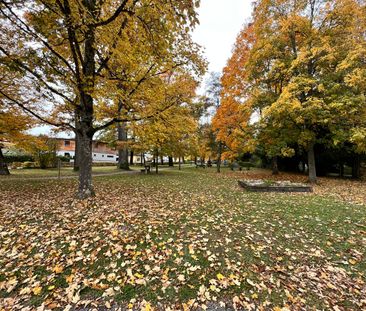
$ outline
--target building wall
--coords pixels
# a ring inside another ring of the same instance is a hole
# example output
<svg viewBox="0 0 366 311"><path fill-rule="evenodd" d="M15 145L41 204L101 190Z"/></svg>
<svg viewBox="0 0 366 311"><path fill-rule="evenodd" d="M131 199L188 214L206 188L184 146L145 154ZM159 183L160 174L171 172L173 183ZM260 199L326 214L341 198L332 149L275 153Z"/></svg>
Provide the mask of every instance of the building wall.
<svg viewBox="0 0 366 311"><path fill-rule="evenodd" d="M98 142L94 141L92 144L92 156L93 162L102 162L117 163L118 159L117 152L109 147L106 143ZM72 159L75 155L75 139L59 139L59 147L56 155L63 156L70 156Z"/></svg>

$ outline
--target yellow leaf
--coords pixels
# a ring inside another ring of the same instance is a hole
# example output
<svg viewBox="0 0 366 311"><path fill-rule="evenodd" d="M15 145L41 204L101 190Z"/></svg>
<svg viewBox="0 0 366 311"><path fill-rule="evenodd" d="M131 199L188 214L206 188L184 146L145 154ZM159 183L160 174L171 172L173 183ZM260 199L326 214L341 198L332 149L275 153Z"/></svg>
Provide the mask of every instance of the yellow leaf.
<svg viewBox="0 0 366 311"><path fill-rule="evenodd" d="M146 303L144 308L141 310L146 311L151 311L152 309L151 305L149 304L151 303Z"/></svg>
<svg viewBox="0 0 366 311"><path fill-rule="evenodd" d="M352 265L354 265L358 262L357 261L353 259L349 259L349 263Z"/></svg>
<svg viewBox="0 0 366 311"><path fill-rule="evenodd" d="M66 277L66 282L68 283L72 283L74 276L73 274L70 275Z"/></svg>
<svg viewBox="0 0 366 311"><path fill-rule="evenodd" d="M42 291L42 287L38 286L37 286L35 287L34 287L32 291L33 291L34 295L39 295Z"/></svg>
<svg viewBox="0 0 366 311"><path fill-rule="evenodd" d="M220 273L217 274L217 279L220 280L224 279L226 277Z"/></svg>
<svg viewBox="0 0 366 311"><path fill-rule="evenodd" d="M139 273L135 273L135 276L140 279L141 279L145 276Z"/></svg>
<svg viewBox="0 0 366 311"><path fill-rule="evenodd" d="M48 287L48 291L49 289L50 291L54 289L55 287L56 286L52 285Z"/></svg>
<svg viewBox="0 0 366 311"><path fill-rule="evenodd" d="M57 265L53 268L53 272L55 272L57 274L62 273L64 268L62 266L58 265Z"/></svg>

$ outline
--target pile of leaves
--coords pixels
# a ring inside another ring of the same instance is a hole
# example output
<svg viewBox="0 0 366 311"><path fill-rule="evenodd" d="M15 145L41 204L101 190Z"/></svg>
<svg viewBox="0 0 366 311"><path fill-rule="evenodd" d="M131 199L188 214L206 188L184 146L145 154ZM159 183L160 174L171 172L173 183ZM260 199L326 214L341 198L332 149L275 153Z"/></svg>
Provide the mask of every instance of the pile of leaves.
<svg viewBox="0 0 366 311"><path fill-rule="evenodd" d="M74 180L51 181L8 181L0 184L0 199L2 206L0 213L0 307L14 310L49 309L116 308L135 310L180 310L229 308L251 310L300 310L306 308L345 310L366 308L365 262L366 230L366 212L364 206L344 203L318 195L257 194L247 193L237 186L237 175L229 173L219 176L212 170L199 171L192 169L179 172L165 172L161 175L124 175L100 178L96 182L97 198L89 201L78 201L73 198Z"/></svg>

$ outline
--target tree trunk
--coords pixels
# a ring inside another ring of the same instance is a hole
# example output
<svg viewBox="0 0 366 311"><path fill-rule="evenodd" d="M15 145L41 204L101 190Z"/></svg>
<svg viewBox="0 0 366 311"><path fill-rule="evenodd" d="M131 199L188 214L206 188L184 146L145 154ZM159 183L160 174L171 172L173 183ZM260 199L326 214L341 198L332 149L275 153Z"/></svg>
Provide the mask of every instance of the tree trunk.
<svg viewBox="0 0 366 311"><path fill-rule="evenodd" d="M361 161L360 156L359 154L355 154L353 159L352 168L352 178L357 179L361 177Z"/></svg>
<svg viewBox="0 0 366 311"><path fill-rule="evenodd" d="M78 199L86 199L95 195L92 183L92 141L95 130L93 126L94 114L94 106L92 94L94 88L95 76L96 54L95 50L96 46L95 41L95 27L93 23L90 23L85 30L84 50L83 67L83 77L81 85L79 86L80 106L77 119L75 123L79 136L80 153L79 156L79 178ZM95 0L88 1L84 1L88 11L94 14L96 4Z"/></svg>
<svg viewBox="0 0 366 311"><path fill-rule="evenodd" d="M80 158L79 159L79 180L78 199L85 199L95 195L92 183L92 136L88 135L84 133L79 136L80 153L79 154Z"/></svg>
<svg viewBox="0 0 366 311"><path fill-rule="evenodd" d="M218 150L217 166L217 172L220 173L221 171L221 164L222 148L222 143L223 142L219 141Z"/></svg>
<svg viewBox="0 0 366 311"><path fill-rule="evenodd" d="M173 167L174 166L173 157L171 156L169 156L169 167Z"/></svg>
<svg viewBox="0 0 366 311"><path fill-rule="evenodd" d="M141 164L142 167L145 163L145 160L144 153L141 153L140 163L141 161L140 165Z"/></svg>
<svg viewBox="0 0 366 311"><path fill-rule="evenodd" d="M186 157L182 156L182 163L185 164L186 162L185 163L185 158Z"/></svg>
<svg viewBox="0 0 366 311"><path fill-rule="evenodd" d="M118 142L123 144L123 146L119 147L118 152L119 156L118 163L118 168L124 170L129 170L129 160L128 156L127 139L127 135L126 122L120 122L117 127L118 133Z"/></svg>
<svg viewBox="0 0 366 311"><path fill-rule="evenodd" d="M134 165L134 153L131 149L130 154L130 165Z"/></svg>
<svg viewBox="0 0 366 311"><path fill-rule="evenodd" d="M178 158L179 170L181 170L181 157Z"/></svg>
<svg viewBox="0 0 366 311"><path fill-rule="evenodd" d="M79 171L79 166L80 150L79 137L78 133L76 130L75 137L75 150L74 161L73 170L75 171Z"/></svg>
<svg viewBox="0 0 366 311"><path fill-rule="evenodd" d="M159 158L158 152L157 150L156 155L155 164L156 174L158 174Z"/></svg>
<svg viewBox="0 0 366 311"><path fill-rule="evenodd" d="M10 174L6 161L5 163L5 159L2 152L2 148L0 145L0 175L10 175Z"/></svg>
<svg viewBox="0 0 366 311"><path fill-rule="evenodd" d="M278 163L278 157L276 156L275 155L272 159L272 175L277 175L279 174Z"/></svg>
<svg viewBox="0 0 366 311"><path fill-rule="evenodd" d="M195 165L197 165L197 155L196 157L195 155L194 160Z"/></svg>
<svg viewBox="0 0 366 311"><path fill-rule="evenodd" d="M164 165L164 160L163 156L160 156L161 165Z"/></svg>
<svg viewBox="0 0 366 311"><path fill-rule="evenodd" d="M317 181L316 170L315 155L314 148L314 144L312 144L309 146L308 153L308 168L309 174L308 176L309 182L314 183L318 182Z"/></svg>
<svg viewBox="0 0 366 311"><path fill-rule="evenodd" d="M341 161L339 163L340 170L339 174L342 179L344 176L344 163L345 162Z"/></svg>

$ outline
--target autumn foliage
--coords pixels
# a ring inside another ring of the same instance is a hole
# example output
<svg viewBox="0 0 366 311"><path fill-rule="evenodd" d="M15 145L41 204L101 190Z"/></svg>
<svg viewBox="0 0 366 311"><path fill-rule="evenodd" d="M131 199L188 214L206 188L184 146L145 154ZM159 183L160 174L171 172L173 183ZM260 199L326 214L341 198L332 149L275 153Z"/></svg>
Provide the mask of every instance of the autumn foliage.
<svg viewBox="0 0 366 311"><path fill-rule="evenodd" d="M365 3L361 1L347 0L324 1L320 0L305 0L299 1L281 0L271 1L263 0L255 3L251 22L239 34L233 53L224 70L222 100L222 104L216 115L214 123L232 156L261 147L269 157L290 157L299 151L306 154L309 168L309 179L314 182L316 178L314 146L322 144L330 148L341 149L351 145L354 153L362 153L366 151L364 142L366 124L364 100L365 96L364 81L365 69L361 59L365 52Z"/></svg>

